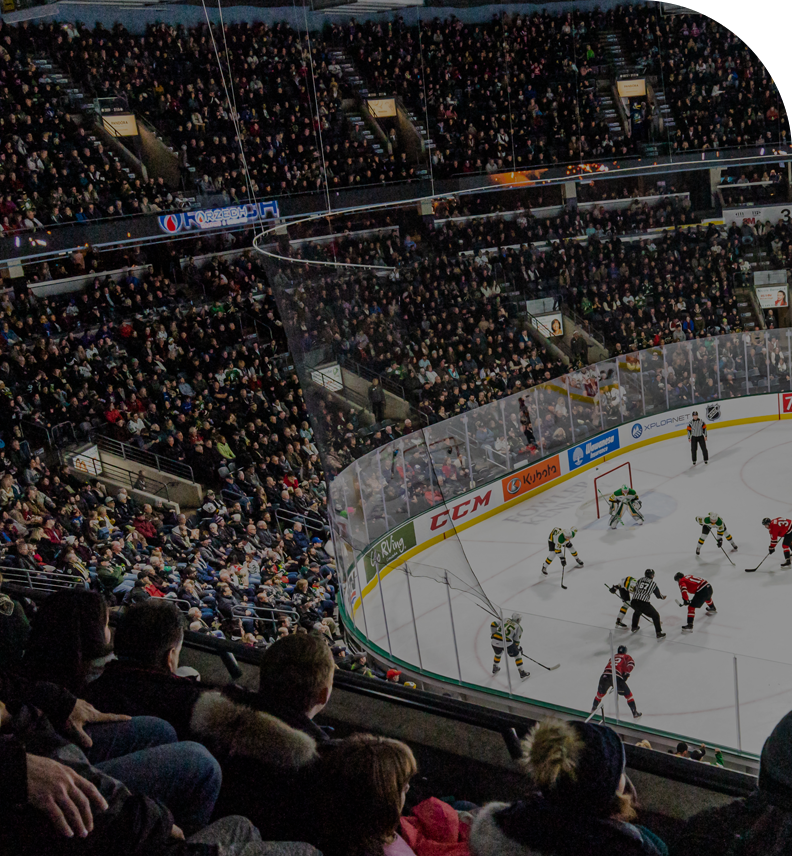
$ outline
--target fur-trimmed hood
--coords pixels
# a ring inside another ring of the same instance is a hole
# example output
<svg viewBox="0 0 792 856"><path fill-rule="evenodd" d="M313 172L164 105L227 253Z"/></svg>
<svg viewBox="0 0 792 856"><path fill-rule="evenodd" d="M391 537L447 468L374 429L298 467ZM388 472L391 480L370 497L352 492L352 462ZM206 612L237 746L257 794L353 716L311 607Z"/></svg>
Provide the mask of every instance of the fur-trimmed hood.
<svg viewBox="0 0 792 856"><path fill-rule="evenodd" d="M621 856L660 856L663 851L651 834L631 824L612 820L591 818L556 809L538 796L532 799L511 804L493 803L484 806L476 816L470 832L469 847L473 856L609 856L617 853Z"/></svg>
<svg viewBox="0 0 792 856"><path fill-rule="evenodd" d="M202 694L194 706L190 724L191 732L210 748L227 757L248 758L270 766L293 770L302 768L314 761L317 756L316 742L312 737L288 725L271 715L232 701L217 691Z"/></svg>

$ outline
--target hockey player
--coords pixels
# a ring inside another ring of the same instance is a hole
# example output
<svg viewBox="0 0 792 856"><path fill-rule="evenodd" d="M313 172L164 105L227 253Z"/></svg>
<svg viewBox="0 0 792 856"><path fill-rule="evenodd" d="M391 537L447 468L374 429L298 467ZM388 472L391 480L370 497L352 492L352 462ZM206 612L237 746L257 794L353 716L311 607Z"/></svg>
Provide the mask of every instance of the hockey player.
<svg viewBox="0 0 792 856"><path fill-rule="evenodd" d="M630 604L633 608L631 631L634 633L638 631L640 618L644 614L649 616L653 622L658 640L665 637L666 633L662 631L659 614L656 609L650 602L650 598L653 593L657 598L665 600L667 596L662 595L654 581L655 571L647 568L643 577L637 580Z"/></svg>
<svg viewBox="0 0 792 856"><path fill-rule="evenodd" d="M499 620L491 621L491 642L494 652L493 674L497 674L500 670L500 664L503 652L504 644L503 633L506 637L506 649L509 657L514 658L521 680L527 679L531 674L523 669L522 651L520 641L523 630L521 626L521 616L517 612L503 622L503 628Z"/></svg>
<svg viewBox="0 0 792 856"><path fill-rule="evenodd" d="M612 529L616 528L623 515L626 506L634 518L641 524L644 522L644 518L640 512L641 502L636 491L627 485L624 485L612 493L608 500L610 513L609 526Z"/></svg>
<svg viewBox="0 0 792 856"><path fill-rule="evenodd" d="M627 681L635 666L634 659L628 654L626 645L619 645L613 663L609 660L600 678L596 696L592 706L592 712L596 709L608 691L612 687L614 664L616 673L617 691L619 695L624 696L634 718L643 716L638 710L631 691L627 685Z"/></svg>
<svg viewBox="0 0 792 856"><path fill-rule="evenodd" d="M626 629L628 625L621 620L626 614L629 607L632 593L634 591L637 580L635 577L627 576L618 584L608 587L612 594L618 593L623 602L616 620L616 627Z"/></svg>
<svg viewBox="0 0 792 856"><path fill-rule="evenodd" d="M566 559L561 549L567 548L575 559L578 566L582 567L584 563L579 557L577 552L572 542L577 533L577 529L564 529L556 527L552 530L548 539L548 555L542 567L542 573L546 575L555 555L559 555L562 567L566 566Z"/></svg>
<svg viewBox="0 0 792 856"><path fill-rule="evenodd" d="M693 411L691 420L687 427L688 438L691 447L692 461L694 467L697 463L697 447L701 448L705 465L708 464L708 451L706 442L707 436L707 426L699 417L697 411Z"/></svg>
<svg viewBox="0 0 792 856"><path fill-rule="evenodd" d="M769 554L773 554L780 539L785 558L785 560L780 567L789 567L792 563L792 559L789 554L792 550L792 520L780 517L775 519L765 518L762 521L762 525L769 529L771 537L771 541L769 549Z"/></svg>
<svg viewBox="0 0 792 856"><path fill-rule="evenodd" d="M698 540L698 545L696 549L696 556L700 555L702 546L708 534L714 529L718 548L722 548L722 543L724 536L731 544L732 552L737 551L738 547L734 542L732 536L728 531L723 520L715 513L710 513L704 517L696 517L696 521L702 526L702 532Z"/></svg>
<svg viewBox="0 0 792 856"><path fill-rule="evenodd" d="M679 571L674 578L679 586L684 606L687 606L688 611L687 624L682 627L682 631L692 631L696 609L706 602L706 612L711 615L717 612L712 599L713 590L711 584L705 579L691 575L685 575Z"/></svg>

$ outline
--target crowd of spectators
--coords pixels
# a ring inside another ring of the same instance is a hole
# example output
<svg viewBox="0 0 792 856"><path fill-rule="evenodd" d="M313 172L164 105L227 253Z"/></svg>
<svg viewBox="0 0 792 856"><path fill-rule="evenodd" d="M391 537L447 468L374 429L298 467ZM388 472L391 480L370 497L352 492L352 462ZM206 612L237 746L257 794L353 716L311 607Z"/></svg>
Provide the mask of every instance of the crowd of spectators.
<svg viewBox="0 0 792 856"><path fill-rule="evenodd" d="M652 828L658 819L642 811L636 790L627 773L627 755L620 736L606 725L545 719L533 725L520 745L522 773L497 790L511 801L478 803L455 797L438 798L433 775L424 776L412 748L402 741L360 732L340 739L320 723L332 693L338 666L329 642L319 632L284 636L260 654L257 685L217 687L180 662L187 623L175 604L151 599L127 607L110 633L108 605L99 593L76 589L50 595L32 616L33 627L19 667L0 669L0 756L7 779L1 811L0 842L12 853L194 855L211 853L265 856L422 856L442 850L464 856L608 854L631 856L681 856L722 853L731 843L749 841L758 853L785 853L790 843L786 814L792 713L780 720L763 746L757 792L692 816L659 834ZM318 796L312 811L305 812L306 793ZM682 743L676 764L689 764ZM389 731L385 723L371 723L376 730Z"/></svg>
<svg viewBox="0 0 792 856"><path fill-rule="evenodd" d="M41 47L39 28L33 25L8 26L0 21L0 146L0 236L12 236L20 232L68 222L85 222L104 218L156 212L172 207L173 193L162 178L140 179L126 171L120 160L93 135L90 123L73 107L69 106L66 95L32 60Z"/></svg>
<svg viewBox="0 0 792 856"><path fill-rule="evenodd" d="M487 23L465 24L454 16L408 27L398 15L391 21L353 22L347 26L334 25L329 40L344 43L349 53L368 78L371 90L397 93L429 117L434 175L440 177L515 169L633 154L634 146L630 138L611 139L595 83L595 67L601 62L596 27L604 24L604 16L597 12L583 15L498 15Z"/></svg>
<svg viewBox="0 0 792 856"><path fill-rule="evenodd" d="M350 120L340 104L356 95L332 51L342 48L363 75L368 91L398 95L422 117L428 115L433 173L438 177L609 159L635 154L649 118L614 138L596 82L602 64L600 34L618 30L633 56L661 79L677 125L671 145L678 151L790 143L788 121L778 91L761 62L740 40L713 20L693 15L660 16L652 6L623 5L606 11L497 15L490 21L467 25L452 15L408 27L399 15L385 21L333 23L309 37L283 22L230 24L225 29L151 24L140 34L115 26L31 22L0 28L0 98L3 106L0 178L0 226L7 233L59 223L155 212L172 208L174 190L162 179L136 179L93 135L89 119L33 60L45 56L92 97L121 97L150 121L177 154L183 178L192 167L197 191L222 191L233 204L253 193L268 196L323 190L325 176L330 189L416 179L423 168L397 134L376 150L362 122Z"/></svg>
<svg viewBox="0 0 792 856"><path fill-rule="evenodd" d="M706 16L692 14L664 16L654 4L620 7L617 19L629 52L646 67L646 73L657 75L661 80L667 103L674 116L675 130L672 140L673 150L682 152L708 149L774 145L788 146L790 141L789 120L777 87L759 58L732 32Z"/></svg>

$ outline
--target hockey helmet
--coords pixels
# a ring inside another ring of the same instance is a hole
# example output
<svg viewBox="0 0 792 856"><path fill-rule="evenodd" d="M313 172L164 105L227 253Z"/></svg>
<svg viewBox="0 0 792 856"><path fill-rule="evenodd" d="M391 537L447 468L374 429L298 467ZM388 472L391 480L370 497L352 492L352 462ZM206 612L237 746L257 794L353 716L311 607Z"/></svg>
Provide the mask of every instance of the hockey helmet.
<svg viewBox="0 0 792 856"><path fill-rule="evenodd" d="M572 527L570 531L571 535L571 538L574 538L576 535L578 531L579 530L575 527Z"/></svg>
<svg viewBox="0 0 792 856"><path fill-rule="evenodd" d="M769 518L764 518L762 521L762 525L766 527L769 527L771 523L771 519Z"/></svg>
<svg viewBox="0 0 792 856"><path fill-rule="evenodd" d="M627 653L627 646L625 645L620 645L617 649L617 653L619 654L623 654Z"/></svg>
<svg viewBox="0 0 792 856"><path fill-rule="evenodd" d="M652 569L647 569L644 574L644 576L650 579L653 579L655 575L655 571Z"/></svg>
<svg viewBox="0 0 792 856"><path fill-rule="evenodd" d="M621 487L621 490L625 492L629 492L630 488L631 489L627 484L623 484Z"/></svg>
<svg viewBox="0 0 792 856"><path fill-rule="evenodd" d="M697 417L698 415L698 411L693 411L692 414L693 417Z"/></svg>
<svg viewBox="0 0 792 856"><path fill-rule="evenodd" d="M714 522L718 520L719 516L718 514L709 511L708 516L710 520L710 521Z"/></svg>
<svg viewBox="0 0 792 856"><path fill-rule="evenodd" d="M521 623L522 617L519 613L514 613L510 616L509 620L515 623Z"/></svg>
<svg viewBox="0 0 792 856"><path fill-rule="evenodd" d="M682 572L677 572L674 577L674 580L678 582L680 580L685 576Z"/></svg>

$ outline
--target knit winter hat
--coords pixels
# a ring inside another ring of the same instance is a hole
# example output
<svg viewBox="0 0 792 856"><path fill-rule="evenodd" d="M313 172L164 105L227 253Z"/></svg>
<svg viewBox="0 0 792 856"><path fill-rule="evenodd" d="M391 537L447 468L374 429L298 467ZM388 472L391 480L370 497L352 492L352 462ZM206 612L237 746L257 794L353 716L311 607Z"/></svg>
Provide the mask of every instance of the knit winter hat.
<svg viewBox="0 0 792 856"><path fill-rule="evenodd" d="M557 806L572 809L576 812L599 815L608 813L625 767L624 747L618 735L608 727L576 722L545 720L533 729L527 743L528 761L535 781L545 799Z"/></svg>
<svg viewBox="0 0 792 856"><path fill-rule="evenodd" d="M792 810L792 711L781 719L765 742L761 754L759 778L759 792L773 804L786 810Z"/></svg>

